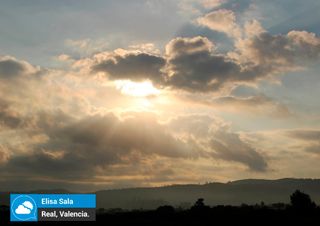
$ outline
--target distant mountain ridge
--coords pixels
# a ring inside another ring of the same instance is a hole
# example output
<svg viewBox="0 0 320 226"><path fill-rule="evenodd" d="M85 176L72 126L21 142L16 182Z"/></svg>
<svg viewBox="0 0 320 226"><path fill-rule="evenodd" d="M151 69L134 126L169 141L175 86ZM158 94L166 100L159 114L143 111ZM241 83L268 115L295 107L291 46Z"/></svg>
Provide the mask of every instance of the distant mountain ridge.
<svg viewBox="0 0 320 226"><path fill-rule="evenodd" d="M285 178L276 180L250 179L241 180L224 183L210 183L198 185L197 184L177 185L173 185L161 187L139 188L130 188L107 190L97 191L97 208L103 208L108 209L112 208L135 209L153 209L163 205L172 205L177 207L188 208L199 198L204 198L206 204L213 206L216 205L240 205L244 203L249 204L253 204L263 202L267 204L278 203L289 203L291 194L298 189L310 195L313 200L320 205L320 179L301 179ZM70 193L69 191L60 189L54 190L42 190L34 191L31 193ZM0 201L1 205L8 204L9 200L8 193L0 193Z"/></svg>
<svg viewBox="0 0 320 226"><path fill-rule="evenodd" d="M303 183L312 183L316 182L320 183L320 179L301 178L283 178L281 179L272 180L268 179L246 179L233 181L226 183L229 184L241 184L256 183L254 184L263 183L298 183L296 182Z"/></svg>

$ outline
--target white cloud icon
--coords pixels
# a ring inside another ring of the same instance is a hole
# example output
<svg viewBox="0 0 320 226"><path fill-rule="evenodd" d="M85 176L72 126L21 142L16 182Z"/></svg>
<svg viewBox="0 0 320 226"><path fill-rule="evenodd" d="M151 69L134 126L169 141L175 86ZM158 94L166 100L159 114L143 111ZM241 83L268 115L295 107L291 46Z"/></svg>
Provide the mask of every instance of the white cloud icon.
<svg viewBox="0 0 320 226"><path fill-rule="evenodd" d="M16 214L30 214L31 212L31 210L22 205L19 205L17 209L15 211Z"/></svg>
<svg viewBox="0 0 320 226"><path fill-rule="evenodd" d="M26 201L22 204L25 208L26 207L29 209L33 210L33 205L30 201Z"/></svg>

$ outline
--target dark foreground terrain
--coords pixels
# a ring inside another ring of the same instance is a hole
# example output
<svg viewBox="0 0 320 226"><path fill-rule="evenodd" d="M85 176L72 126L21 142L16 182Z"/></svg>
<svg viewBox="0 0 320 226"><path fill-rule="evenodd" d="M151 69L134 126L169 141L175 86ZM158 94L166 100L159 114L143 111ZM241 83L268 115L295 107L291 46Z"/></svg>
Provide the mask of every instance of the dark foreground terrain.
<svg viewBox="0 0 320 226"><path fill-rule="evenodd" d="M108 209L110 210L100 209L97 210L97 222L55 222L23 223L23 225L34 225L38 224L43 225L128 225L193 225L256 225L315 225L320 225L320 207L315 204L308 195L299 191L297 191L290 196L291 204L278 203L266 206L264 203L254 205L228 206L217 206L211 207L206 205L203 199L198 199L191 208L187 209L176 208L167 205L158 207L156 210L133 210L129 211L120 209ZM0 215L1 217L1 225L19 225L19 223L9 223L9 207L2 206Z"/></svg>
<svg viewBox="0 0 320 226"><path fill-rule="evenodd" d="M201 211L195 211L189 210L181 211L177 210L173 211L169 210L137 211L97 214L97 222L49 222L27 223L9 223L9 211L1 211L1 225L72 225L155 225L226 225L226 224L241 225L320 225L320 209L318 208L310 212L303 213L288 209L284 210L277 210L266 208L257 208L252 206L240 207L223 206L219 207L215 207Z"/></svg>

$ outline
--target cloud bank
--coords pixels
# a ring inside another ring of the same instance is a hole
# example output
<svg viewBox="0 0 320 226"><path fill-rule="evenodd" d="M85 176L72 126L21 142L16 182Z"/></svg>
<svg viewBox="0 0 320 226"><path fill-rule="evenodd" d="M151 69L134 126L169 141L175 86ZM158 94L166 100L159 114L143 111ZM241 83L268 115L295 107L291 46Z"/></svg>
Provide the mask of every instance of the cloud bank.
<svg viewBox="0 0 320 226"><path fill-rule="evenodd" d="M189 92L219 92L229 90L241 85L256 85L259 81L266 80L279 80L280 76L286 73L303 69L308 64L316 63L319 59L320 49L320 38L313 33L305 31L291 31L286 34L273 35L264 30L258 21L255 20L249 21L242 27L236 23L236 18L232 11L220 9L198 19L198 21L201 25L206 26L213 30L222 32L228 34L234 42L235 49L226 53L220 53L216 51L216 44L207 38L202 36L190 37L178 37L171 40L165 47L165 53L162 55L155 55L148 53L131 53L120 56L108 53L110 56L102 60L94 60L90 67L93 72L103 72L112 80L117 80L126 79L134 81L150 80L156 86L162 88L169 88L173 90L183 90Z"/></svg>
<svg viewBox="0 0 320 226"><path fill-rule="evenodd" d="M248 123L255 124L252 115L267 116L269 120L257 122L267 124L274 119L286 121L293 116L291 109L282 101L264 94L259 85L264 81L280 82L283 74L300 71L319 61L320 39L315 33L293 30L283 34L274 34L265 30L258 20L238 21L240 14L229 9L218 9L226 1L206 0L188 4L205 11L204 15L194 12L193 26L222 35L233 43L233 47L223 52L212 37L205 37L205 31L201 35L177 37L173 36L165 42L161 49L156 49L154 43L131 44L126 48L105 51L108 45L102 41L97 43L89 39L69 40L69 46L82 49L76 56L61 53L57 59L65 63L61 68L43 68L10 56L0 56L0 185L13 188L22 183L28 188L35 186L59 186L77 188L107 187L136 186L154 186L172 183L191 183L208 180L216 177L222 180L233 178L267 175L277 176L283 164L294 160L284 158L283 149L288 148L276 138L270 139L268 145L264 143L267 136L259 136L258 132L246 128ZM302 149L293 156L319 155L319 131L297 129L284 132L282 136L296 144L292 150ZM120 80L129 80L135 82L151 82L158 95L127 95L114 85ZM236 95L234 89L241 87L255 89L255 94ZM271 147L274 141L280 143L279 147ZM247 121L242 122L243 115L247 117ZM296 172L291 167L287 172Z"/></svg>

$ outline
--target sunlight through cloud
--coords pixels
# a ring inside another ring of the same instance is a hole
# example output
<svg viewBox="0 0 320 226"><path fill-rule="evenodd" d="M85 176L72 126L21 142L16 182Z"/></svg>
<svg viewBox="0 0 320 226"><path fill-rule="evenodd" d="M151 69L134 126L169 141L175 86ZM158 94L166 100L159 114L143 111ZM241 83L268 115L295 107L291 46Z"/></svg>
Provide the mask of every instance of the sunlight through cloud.
<svg viewBox="0 0 320 226"><path fill-rule="evenodd" d="M127 80L119 80L115 81L116 88L122 92L120 93L127 95L137 97L146 97L150 96L159 95L160 93L160 91L153 86L151 82L147 81L141 82L134 82Z"/></svg>

